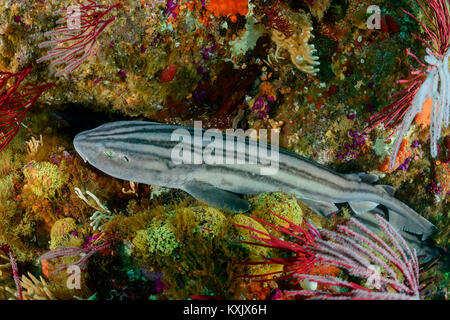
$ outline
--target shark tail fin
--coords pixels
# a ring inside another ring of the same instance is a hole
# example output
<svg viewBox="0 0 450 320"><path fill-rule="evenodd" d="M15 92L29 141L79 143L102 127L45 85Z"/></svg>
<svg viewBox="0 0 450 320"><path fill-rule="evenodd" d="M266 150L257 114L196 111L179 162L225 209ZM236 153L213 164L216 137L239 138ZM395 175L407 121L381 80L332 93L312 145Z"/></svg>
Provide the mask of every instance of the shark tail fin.
<svg viewBox="0 0 450 320"><path fill-rule="evenodd" d="M416 219L406 218L395 211L388 208L389 221L398 231L402 231L419 236L423 240L429 239L431 236L437 232L437 228L430 222L421 216L417 214L418 216ZM419 220L420 224L417 223L417 219Z"/></svg>

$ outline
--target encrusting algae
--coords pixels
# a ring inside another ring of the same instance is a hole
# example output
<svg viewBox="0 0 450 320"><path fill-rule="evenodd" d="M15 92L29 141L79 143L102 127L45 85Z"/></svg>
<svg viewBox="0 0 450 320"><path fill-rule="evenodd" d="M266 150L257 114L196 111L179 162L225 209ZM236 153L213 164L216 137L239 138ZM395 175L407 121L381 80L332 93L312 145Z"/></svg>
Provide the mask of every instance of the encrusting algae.
<svg viewBox="0 0 450 320"><path fill-rule="evenodd" d="M38 197L42 198L46 198L55 197L57 190L61 188L64 184L65 179L64 174L60 171L56 165L48 162L42 162L40 163L31 163L26 166L23 171L26 182L23 189L30 189L32 193Z"/></svg>

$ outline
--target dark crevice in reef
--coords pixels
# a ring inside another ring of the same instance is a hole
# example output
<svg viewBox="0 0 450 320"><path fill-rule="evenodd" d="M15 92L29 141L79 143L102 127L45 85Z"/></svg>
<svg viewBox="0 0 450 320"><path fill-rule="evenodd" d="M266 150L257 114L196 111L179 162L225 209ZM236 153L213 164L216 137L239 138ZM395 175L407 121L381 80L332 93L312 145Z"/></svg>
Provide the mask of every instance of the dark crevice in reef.
<svg viewBox="0 0 450 320"><path fill-rule="evenodd" d="M61 130L69 135L73 137L79 132L95 128L105 123L116 121L135 120L139 120L136 118L132 118L132 117L117 113L113 114L94 111L90 108L79 104L68 104L55 111L51 112L50 118L54 119L58 130Z"/></svg>

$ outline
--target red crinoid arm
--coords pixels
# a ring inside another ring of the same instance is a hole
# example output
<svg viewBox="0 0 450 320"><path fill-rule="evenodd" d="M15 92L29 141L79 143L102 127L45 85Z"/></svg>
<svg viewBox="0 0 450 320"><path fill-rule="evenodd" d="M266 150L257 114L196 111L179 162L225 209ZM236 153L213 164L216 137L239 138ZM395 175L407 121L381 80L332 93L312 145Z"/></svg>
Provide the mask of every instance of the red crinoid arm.
<svg viewBox="0 0 450 320"><path fill-rule="evenodd" d="M380 237L354 218L351 219L352 228L342 225L338 226L336 231L321 230L319 234L328 240L324 240L315 235L309 245L305 245L305 241L298 241L301 237L294 239L295 245L290 244L286 241L272 237L266 233L247 227L247 229L266 236L265 238L251 237L267 244L271 244L273 248L289 251L292 255L286 258L272 258L262 255L263 261L242 262L247 265L270 264L280 264L284 266L283 272L276 271L257 275L239 276L250 278L261 278L256 281L269 281L290 279L293 290L283 291L287 295L308 297L314 299L362 299L366 300L379 299L419 299L419 266L415 250L411 251L405 241L392 225L381 217L377 216L380 228L384 235ZM353 276L365 281L366 285L359 284L330 274L326 275L316 275L311 271L313 266L318 264L337 267L342 270L346 270L349 276ZM304 280L331 287L317 290L296 290L295 286ZM291 235L295 233L294 229L302 230L305 235L311 230L305 231L302 227L290 223L289 231ZM285 233L286 228L278 227L258 219L258 221ZM369 267L379 266L383 271L376 272ZM372 279L378 283L372 288ZM287 220L277 215L280 219ZM402 278L397 276L401 274Z"/></svg>
<svg viewBox="0 0 450 320"><path fill-rule="evenodd" d="M22 86L22 82L31 71L32 67L30 66L25 69L17 73L4 72L0 72L0 152L4 149L14 137L17 133L26 114L32 107L44 91L49 87L54 86L54 84L47 84L40 86L36 86L28 84ZM8 86L8 82L15 81L9 88Z"/></svg>
<svg viewBox="0 0 450 320"><path fill-rule="evenodd" d="M17 296L19 300L23 300L22 288L20 280L19 272L17 264L14 258L13 253L9 246L7 245L0 246L0 250L1 249L9 256L13 277L13 279L15 283L17 292ZM5 74L1 72L0 72L0 74ZM1 79L0 81L0 86L1 84Z"/></svg>
<svg viewBox="0 0 450 320"><path fill-rule="evenodd" d="M398 124L402 119L405 114L409 108L414 98L422 83L421 81L417 81L410 87L398 94L400 97L395 101L370 118L370 125L364 131L371 131L380 124L383 123L386 129L394 129L390 136L390 137L396 132L396 128Z"/></svg>
<svg viewBox="0 0 450 320"><path fill-rule="evenodd" d="M448 0L428 0L427 4L430 9L430 14L420 1L416 0L424 13L431 27L429 27L419 20L412 14L404 10L403 11L411 17L423 27L429 39L426 40L414 34L413 36L424 43L439 56L442 57L446 54L450 46L450 5ZM435 46L431 45L432 42Z"/></svg>

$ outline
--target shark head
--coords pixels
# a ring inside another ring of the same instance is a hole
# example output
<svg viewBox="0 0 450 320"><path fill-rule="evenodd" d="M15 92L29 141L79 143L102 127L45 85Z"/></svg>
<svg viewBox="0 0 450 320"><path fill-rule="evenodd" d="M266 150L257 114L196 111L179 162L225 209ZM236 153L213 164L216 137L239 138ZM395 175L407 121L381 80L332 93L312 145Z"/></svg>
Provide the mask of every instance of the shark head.
<svg viewBox="0 0 450 320"><path fill-rule="evenodd" d="M75 149L81 158L95 167L114 177L128 180L129 174L132 170L133 157L132 153L127 152L123 145L122 141L107 133L108 124L106 124L94 129L82 132L76 135L73 142Z"/></svg>
<svg viewBox="0 0 450 320"><path fill-rule="evenodd" d="M76 135L73 142L75 149L82 159L98 169L111 176L120 179L141 183L152 184L165 183L171 173L166 174L171 163L170 152L171 148L165 145L167 139L164 133L160 134L154 130L155 123L140 121L121 121L103 124L95 129L84 131ZM173 176L178 176L180 172L174 172Z"/></svg>

